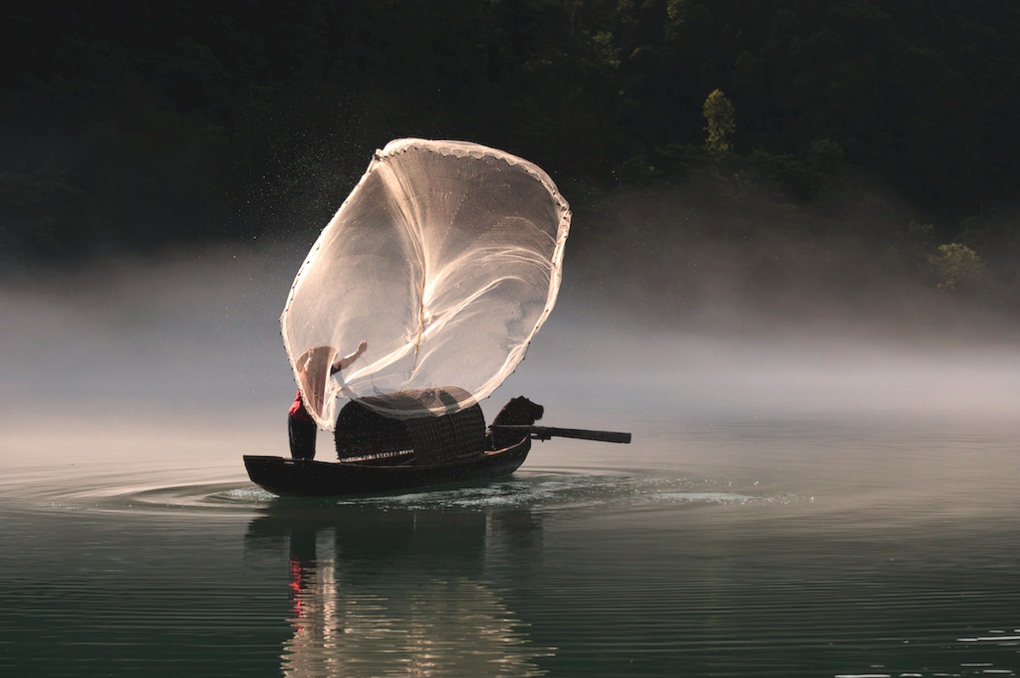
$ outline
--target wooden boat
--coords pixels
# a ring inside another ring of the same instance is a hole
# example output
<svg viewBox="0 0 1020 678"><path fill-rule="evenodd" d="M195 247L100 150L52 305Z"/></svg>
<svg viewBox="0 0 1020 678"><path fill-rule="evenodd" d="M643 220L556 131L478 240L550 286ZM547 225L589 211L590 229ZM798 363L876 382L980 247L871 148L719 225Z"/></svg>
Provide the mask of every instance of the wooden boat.
<svg viewBox="0 0 1020 678"><path fill-rule="evenodd" d="M571 215L568 204L544 170L521 158L470 142L400 139L377 152L364 175L316 241L296 277L280 320L282 337L305 408L321 429L334 431L338 461L331 462L245 455L244 463L253 482L279 495L328 496L402 491L504 477L514 472L526 459L532 440L560 436L629 443L629 435L534 427L543 409L525 398L512 399L488 429L479 406L514 371L556 302ZM371 339L370 357L353 366L363 347L348 361L335 361L342 347L365 345Z"/></svg>
<svg viewBox="0 0 1020 678"><path fill-rule="evenodd" d="M511 474L523 463L532 445L529 432L519 431L509 436L486 432L484 417L479 404L442 416L412 416L402 419L384 415L378 411L418 410L423 403L467 396L463 389L448 387L437 389L419 389L348 402L340 412L333 432L339 462L329 462L260 456L244 456L244 463L252 481L271 492L283 496L334 496L395 492L495 478ZM514 399L496 419L526 424L532 423L543 414L543 408L525 399Z"/></svg>
<svg viewBox="0 0 1020 678"><path fill-rule="evenodd" d="M513 398L495 418L491 427L485 428L483 415L478 404L449 415L399 420L381 415L371 407L373 399L384 398L390 400L389 409L397 399L413 402L451 396L463 396L459 389L449 387L442 389L418 390L350 402L341 410L334 435L339 461L333 462L250 455L243 457L251 481L279 496L328 497L401 492L491 480L510 476L524 463L531 449L532 440L547 440L554 436L622 443L630 443L630 434L535 426L534 422L543 416L544 408L523 397Z"/></svg>
<svg viewBox="0 0 1020 678"><path fill-rule="evenodd" d="M354 462L329 462L310 460L298 460L273 456L244 456L244 462L251 480L268 491L281 496L323 497L402 492L496 479L510 475L523 464L531 448L531 438L526 436L515 445L499 450L433 464L414 464L396 457Z"/></svg>

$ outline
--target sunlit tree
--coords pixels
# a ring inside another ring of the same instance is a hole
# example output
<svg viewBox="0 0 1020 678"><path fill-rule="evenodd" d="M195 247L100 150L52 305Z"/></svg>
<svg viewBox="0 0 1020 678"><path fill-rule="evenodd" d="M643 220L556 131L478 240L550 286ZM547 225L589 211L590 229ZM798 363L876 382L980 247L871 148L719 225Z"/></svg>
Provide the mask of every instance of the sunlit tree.
<svg viewBox="0 0 1020 678"><path fill-rule="evenodd" d="M963 244L957 243L939 245L937 252L932 258L932 264L935 272L938 277L937 288L946 291L973 290L982 286L988 282L988 272L985 262L977 252Z"/></svg>
<svg viewBox="0 0 1020 678"><path fill-rule="evenodd" d="M705 101L703 107L704 116L707 122L705 129L707 131L706 148L711 151L729 151L731 147L728 138L736 129L734 107L722 91L717 88L711 92Z"/></svg>

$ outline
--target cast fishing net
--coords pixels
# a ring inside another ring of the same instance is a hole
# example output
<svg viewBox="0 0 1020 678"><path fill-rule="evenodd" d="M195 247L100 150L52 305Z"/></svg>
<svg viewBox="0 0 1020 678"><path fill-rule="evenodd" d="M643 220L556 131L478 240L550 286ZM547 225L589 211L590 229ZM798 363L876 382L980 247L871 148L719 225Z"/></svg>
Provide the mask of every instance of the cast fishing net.
<svg viewBox="0 0 1020 678"><path fill-rule="evenodd" d="M357 399L386 415L404 418L457 411L489 396L523 359L529 343L554 306L560 283L563 254L571 217L569 207L547 174L530 162L497 150L466 142L403 139L392 142L376 154L367 171L318 238L294 281L281 320L283 340L307 408L321 427L332 430L338 398ZM363 339L368 342L368 351L343 372L330 376L330 363L352 352ZM405 398L370 398L389 393L432 390L444 387L456 387L412 404Z"/></svg>

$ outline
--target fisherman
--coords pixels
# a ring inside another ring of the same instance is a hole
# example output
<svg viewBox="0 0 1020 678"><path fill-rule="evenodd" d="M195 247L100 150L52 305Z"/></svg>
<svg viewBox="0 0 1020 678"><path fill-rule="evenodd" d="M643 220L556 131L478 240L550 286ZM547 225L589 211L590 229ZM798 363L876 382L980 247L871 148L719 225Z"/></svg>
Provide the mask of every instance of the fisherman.
<svg viewBox="0 0 1020 678"><path fill-rule="evenodd" d="M292 458L310 460L314 458L316 451L317 424L306 408L299 388L289 411L288 422L289 439ZM309 400L317 407L321 407L325 392L326 380L324 364L336 354L337 350L328 346L320 346L308 350L297 360L300 367L299 375ZM355 352L332 363L329 367L329 376L347 368L367 350L367 341L361 341Z"/></svg>

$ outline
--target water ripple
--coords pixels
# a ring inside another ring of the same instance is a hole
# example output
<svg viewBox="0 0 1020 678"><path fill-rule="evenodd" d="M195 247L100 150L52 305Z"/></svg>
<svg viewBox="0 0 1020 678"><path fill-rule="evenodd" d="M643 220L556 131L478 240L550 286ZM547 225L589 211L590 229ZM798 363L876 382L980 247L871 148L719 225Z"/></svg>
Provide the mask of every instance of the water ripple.
<svg viewBox="0 0 1020 678"><path fill-rule="evenodd" d="M581 510L603 507L625 510L667 504L744 504L757 502L786 501L791 498L707 490L695 483L676 478L637 474L611 474L595 470L572 470L565 471L521 472L507 480L480 485L374 497L365 497L330 500L338 505L376 506L388 509L466 509L523 508L543 512Z"/></svg>
<svg viewBox="0 0 1020 678"><path fill-rule="evenodd" d="M390 495L302 500L282 500L340 506L355 505L385 509L474 509L525 508L538 511L586 510L595 507L612 507L618 510L638 509L666 505L742 505L754 503L797 501L796 497L748 493L707 486L703 483L675 477L643 473L614 473L596 469L522 471L506 480L458 487ZM22 499L30 500L36 509L55 511L92 511L147 514L192 512L200 514L249 513L281 500L233 473L209 480L195 478L196 470L149 470L126 471L23 476L17 480Z"/></svg>

